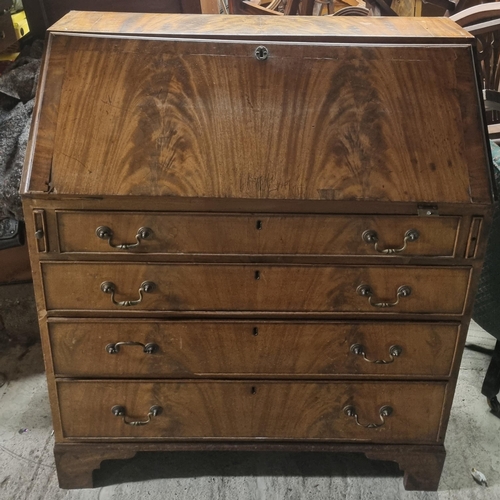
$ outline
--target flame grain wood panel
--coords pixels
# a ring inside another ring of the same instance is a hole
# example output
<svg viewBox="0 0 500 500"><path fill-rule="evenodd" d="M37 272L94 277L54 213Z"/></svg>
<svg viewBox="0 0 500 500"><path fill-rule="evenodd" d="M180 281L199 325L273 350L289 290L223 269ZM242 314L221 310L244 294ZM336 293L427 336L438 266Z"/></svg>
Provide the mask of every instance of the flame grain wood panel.
<svg viewBox="0 0 500 500"><path fill-rule="evenodd" d="M49 323L51 347L55 371L58 376L87 378L120 377L167 377L186 378L194 376L203 376L330 377L342 376L351 377L370 376L391 377L446 377L450 375L458 338L458 326L454 324L379 323L375 324L356 322L343 323L255 322L179 322L134 320L125 322L102 320L73 321ZM157 346L152 354L147 354L141 345L124 345L113 355L105 348L118 342L139 342L145 346L152 343ZM371 362L365 361L362 356L353 353L350 347L360 343ZM400 346L402 351L391 364L391 346ZM373 363L379 359L389 364Z"/></svg>
<svg viewBox="0 0 500 500"><path fill-rule="evenodd" d="M232 382L190 381L136 382L129 381L117 382L86 381L76 382L59 381L58 388L61 402L61 415L65 437L71 438L161 438L245 438L294 439L306 435L311 439L364 440L372 442L405 442L409 440L425 443L437 443L446 384L442 383L340 383ZM395 412L386 419L387 425L374 430L359 426L342 410L348 405L353 405L365 423L380 423L379 408L389 404ZM124 406L131 420L142 420L152 406L159 405L164 410L146 426L132 426L124 424L121 417L114 416L110 410L115 405Z"/></svg>
<svg viewBox="0 0 500 500"><path fill-rule="evenodd" d="M474 180L468 164L469 146L462 127L461 86L468 84L469 93L476 87L472 77L458 85L457 70L471 59L470 47L443 48L435 53L423 47L408 48L408 57L401 58L397 47L348 47L320 44L299 49L294 45L269 43L270 58L262 64L253 57L254 43L210 43L124 39L118 45L115 39L55 36L51 45L63 44L72 57L65 64L50 173L52 192L85 195L121 195L260 199L355 200L483 202L490 198L488 185ZM426 72L429 76L425 86L420 85L416 75ZM411 106L407 106L408 92L415 96ZM478 113L471 110L471 118L479 123ZM118 50L126 58L109 57ZM428 109L434 109L432 122L428 120ZM485 154L477 151L476 164ZM285 105L290 98L294 106Z"/></svg>
<svg viewBox="0 0 500 500"><path fill-rule="evenodd" d="M318 312L423 313L462 314L470 277L470 268L373 267L241 265L210 265L102 263L57 263L47 262L42 265L47 310L118 310L124 314L128 311L259 311ZM154 281L155 289L149 293L143 293L143 299L138 305L126 307L113 305L111 295L100 290L102 282L111 282L116 286L115 301L135 300L139 298L139 288L144 281ZM377 307L369 303L368 297L358 294L358 287L364 284L371 286L374 292L373 303L396 301L398 288L406 285L412 288L410 296L401 298L396 307Z"/></svg>
<svg viewBox="0 0 500 500"><path fill-rule="evenodd" d="M382 255L374 247L363 240L363 233L368 230L376 231L380 239L380 251L390 248L402 248L406 231L415 230L419 233L418 239L409 243L402 255L416 255L454 257L459 222L459 217L443 217L427 220L418 217L330 216L301 216L257 214L249 216L231 215L170 214L106 212L92 214L87 212L57 212L60 251L68 253L106 252L127 253L111 246L126 242L135 243L136 234L141 227L151 228L152 234L135 248L129 249L128 253L207 254L251 254ZM109 227L114 232L110 242L97 238L96 229L103 226Z"/></svg>

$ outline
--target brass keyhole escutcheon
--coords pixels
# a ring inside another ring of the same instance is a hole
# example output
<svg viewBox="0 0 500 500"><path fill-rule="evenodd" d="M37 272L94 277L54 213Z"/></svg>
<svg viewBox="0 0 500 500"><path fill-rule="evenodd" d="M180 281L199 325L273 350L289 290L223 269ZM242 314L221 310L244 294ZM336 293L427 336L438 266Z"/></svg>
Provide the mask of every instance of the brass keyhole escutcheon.
<svg viewBox="0 0 500 500"><path fill-rule="evenodd" d="M269 53L268 49L264 46L259 46L255 49L255 53L254 53L257 60L262 61L267 60L269 55Z"/></svg>

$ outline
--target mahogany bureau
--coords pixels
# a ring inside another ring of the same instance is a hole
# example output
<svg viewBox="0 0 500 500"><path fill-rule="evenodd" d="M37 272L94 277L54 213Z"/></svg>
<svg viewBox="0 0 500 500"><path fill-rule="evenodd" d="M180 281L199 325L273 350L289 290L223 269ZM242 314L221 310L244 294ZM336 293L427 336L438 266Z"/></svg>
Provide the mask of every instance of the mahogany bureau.
<svg viewBox="0 0 500 500"><path fill-rule="evenodd" d="M22 189L56 440L55 453L60 484L64 488L92 487L92 472L104 459L133 457L137 451L218 450L352 451L365 453L369 458L396 461L404 471L406 489L436 490L446 453L443 444L491 216L490 161L475 70L473 39L447 19L197 16L72 12L50 28Z"/></svg>

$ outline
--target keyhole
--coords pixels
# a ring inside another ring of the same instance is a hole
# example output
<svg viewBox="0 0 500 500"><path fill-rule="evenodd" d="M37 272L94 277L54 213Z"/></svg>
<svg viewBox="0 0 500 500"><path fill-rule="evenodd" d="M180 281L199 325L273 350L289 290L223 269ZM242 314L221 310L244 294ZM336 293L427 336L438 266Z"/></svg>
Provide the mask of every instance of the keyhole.
<svg viewBox="0 0 500 500"><path fill-rule="evenodd" d="M262 222L261 220L257 220L256 224L256 228L257 230L261 230L262 228Z"/></svg>
<svg viewBox="0 0 500 500"><path fill-rule="evenodd" d="M259 332L258 331L258 327L254 327L253 330L253 335L256 336L257 336Z"/></svg>
<svg viewBox="0 0 500 500"><path fill-rule="evenodd" d="M257 387L253 386L251 388L251 393L252 395L256 394L256 388Z"/></svg>
<svg viewBox="0 0 500 500"><path fill-rule="evenodd" d="M255 271L255 280L260 280L260 271Z"/></svg>
<svg viewBox="0 0 500 500"><path fill-rule="evenodd" d="M264 46L258 46L255 50L255 56L257 60L263 61L267 59L268 57L268 49Z"/></svg>

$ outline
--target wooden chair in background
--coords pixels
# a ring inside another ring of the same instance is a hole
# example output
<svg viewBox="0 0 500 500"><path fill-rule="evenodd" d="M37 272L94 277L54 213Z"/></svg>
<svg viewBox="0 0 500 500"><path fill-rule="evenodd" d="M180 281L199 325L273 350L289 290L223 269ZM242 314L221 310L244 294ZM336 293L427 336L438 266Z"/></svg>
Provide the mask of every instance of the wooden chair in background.
<svg viewBox="0 0 500 500"><path fill-rule="evenodd" d="M483 94L489 127L490 136L500 137L500 40L500 4L495 2L475 6L449 17L475 36L477 41L477 52L480 64L480 73L483 89Z"/></svg>
<svg viewBox="0 0 500 500"><path fill-rule="evenodd" d="M483 0L366 0L366 5L370 11L370 15L379 16L424 17L442 16L449 17L468 7L471 3L476 4ZM427 11L432 8L432 12Z"/></svg>
<svg viewBox="0 0 500 500"><path fill-rule="evenodd" d="M284 6L282 0L228 0L229 10L229 14L264 15L277 15L281 16L286 15L320 15L325 8L327 13L333 14L333 10L334 0L288 0Z"/></svg>

